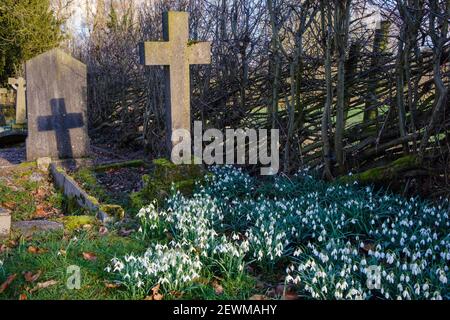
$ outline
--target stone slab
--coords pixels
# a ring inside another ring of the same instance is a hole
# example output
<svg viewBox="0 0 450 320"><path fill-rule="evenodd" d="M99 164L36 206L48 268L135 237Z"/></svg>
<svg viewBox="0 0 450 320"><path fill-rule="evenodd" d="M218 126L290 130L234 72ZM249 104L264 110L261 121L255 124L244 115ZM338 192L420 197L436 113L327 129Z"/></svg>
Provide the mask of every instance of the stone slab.
<svg viewBox="0 0 450 320"><path fill-rule="evenodd" d="M55 185L62 190L65 196L75 199L78 205L91 211L97 213L97 217L100 221L105 222L111 221L110 217L104 212L100 209L100 205L95 198L91 197L88 193L81 188L78 183L60 168L56 164L52 163L50 166L50 172L54 180Z"/></svg>
<svg viewBox="0 0 450 320"><path fill-rule="evenodd" d="M39 232L43 232L63 230L64 228L63 224L57 222L45 220L33 220L31 221L18 221L12 223L12 228L15 232L19 232L21 234L25 236L29 236L35 233Z"/></svg>

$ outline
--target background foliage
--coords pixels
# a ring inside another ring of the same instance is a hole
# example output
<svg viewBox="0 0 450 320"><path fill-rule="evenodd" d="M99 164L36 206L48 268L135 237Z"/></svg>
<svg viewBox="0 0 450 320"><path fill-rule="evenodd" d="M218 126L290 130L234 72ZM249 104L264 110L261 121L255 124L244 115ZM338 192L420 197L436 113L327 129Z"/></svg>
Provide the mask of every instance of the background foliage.
<svg viewBox="0 0 450 320"><path fill-rule="evenodd" d="M22 72L22 63L27 60L58 45L63 38L62 27L63 21L56 18L50 8L50 0L3 0L0 4L0 83L6 83L8 77Z"/></svg>

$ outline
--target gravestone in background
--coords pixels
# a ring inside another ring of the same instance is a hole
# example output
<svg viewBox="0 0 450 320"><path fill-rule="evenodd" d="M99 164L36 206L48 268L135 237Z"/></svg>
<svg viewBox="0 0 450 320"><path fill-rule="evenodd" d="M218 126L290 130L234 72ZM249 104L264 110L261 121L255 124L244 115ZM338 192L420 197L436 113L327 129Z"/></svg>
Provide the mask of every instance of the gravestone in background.
<svg viewBox="0 0 450 320"><path fill-rule="evenodd" d="M89 155L89 139L87 131L87 99L86 66L82 63L59 49L53 49L26 62L28 122L28 136L26 145L28 162L43 157L50 157L54 159L82 158Z"/></svg>
<svg viewBox="0 0 450 320"><path fill-rule="evenodd" d="M0 88L0 105L4 102L2 101L5 100L6 102L6 97L5 98L2 96L6 96L7 93L7 89L5 88ZM6 120L4 115L0 107L0 127L6 125Z"/></svg>
<svg viewBox="0 0 450 320"><path fill-rule="evenodd" d="M8 80L8 84L12 86L16 92L16 124L21 125L26 124L26 94L25 96L26 88L26 82L24 78L20 77L18 78L9 78Z"/></svg>

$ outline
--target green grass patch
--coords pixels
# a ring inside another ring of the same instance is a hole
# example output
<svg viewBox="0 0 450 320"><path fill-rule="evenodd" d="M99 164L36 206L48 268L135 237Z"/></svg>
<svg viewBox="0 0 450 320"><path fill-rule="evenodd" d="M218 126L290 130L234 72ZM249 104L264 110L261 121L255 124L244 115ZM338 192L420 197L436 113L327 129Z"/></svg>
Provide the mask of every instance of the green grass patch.
<svg viewBox="0 0 450 320"><path fill-rule="evenodd" d="M0 295L0 299L18 299L21 294L25 294L29 300L64 299L129 299L130 295L125 291L118 288L108 288L104 282L108 280L108 276L104 270L105 266L113 257L130 252L143 252L144 248L141 242L129 238L125 238L112 234L105 236L100 236L97 232L82 230L67 238L60 233L43 233L29 241L22 241L18 246L7 253L0 254L0 259L3 263L3 270L0 266L0 283L4 282L8 275L17 274L16 280ZM67 287L67 282L72 273L68 272L68 266L79 266L81 275L81 288L72 290ZM43 273L35 283L26 283L23 273L29 271L36 274L39 270ZM30 292L27 288L32 289L40 282L44 282L50 280L58 281L56 285ZM41 249L45 252L38 254L27 251L30 246ZM87 260L83 257L83 253L94 253L96 260Z"/></svg>

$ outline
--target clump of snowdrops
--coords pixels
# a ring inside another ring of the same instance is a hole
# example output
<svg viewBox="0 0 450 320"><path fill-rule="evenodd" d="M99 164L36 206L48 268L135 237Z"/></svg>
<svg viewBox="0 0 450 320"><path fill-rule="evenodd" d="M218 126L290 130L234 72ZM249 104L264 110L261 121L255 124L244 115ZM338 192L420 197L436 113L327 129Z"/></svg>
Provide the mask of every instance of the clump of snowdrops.
<svg viewBox="0 0 450 320"><path fill-rule="evenodd" d="M203 185L199 186L192 197L187 198L175 192L160 209L154 202L137 213L141 223L140 232L142 239L152 242L152 238L170 234L172 238L168 243L152 243L145 256L128 256L121 259L114 259L108 269L131 290L141 289L145 291L159 283L163 291L186 289L206 272L238 278L247 272L247 266L264 273L285 272L285 284L296 289L300 297L319 299L449 299L450 295L448 283L450 254L449 201L444 199L436 206L415 198L407 199L393 194L356 185L329 184L314 178L308 171L302 171L292 177L254 178L241 170L230 166L212 167Z"/></svg>

